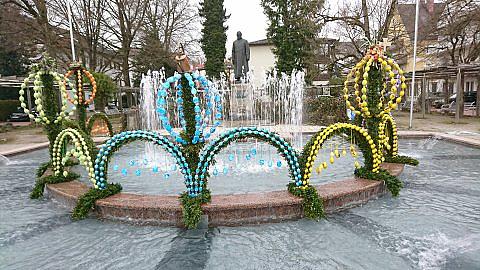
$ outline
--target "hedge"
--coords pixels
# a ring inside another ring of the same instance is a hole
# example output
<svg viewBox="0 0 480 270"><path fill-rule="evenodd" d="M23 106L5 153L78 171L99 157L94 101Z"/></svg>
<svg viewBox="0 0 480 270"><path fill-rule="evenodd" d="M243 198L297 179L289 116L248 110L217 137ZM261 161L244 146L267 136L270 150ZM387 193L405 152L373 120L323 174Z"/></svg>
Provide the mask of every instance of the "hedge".
<svg viewBox="0 0 480 270"><path fill-rule="evenodd" d="M17 100L0 100L0 121L6 121L9 115L13 112L15 112L20 105L20 102Z"/></svg>

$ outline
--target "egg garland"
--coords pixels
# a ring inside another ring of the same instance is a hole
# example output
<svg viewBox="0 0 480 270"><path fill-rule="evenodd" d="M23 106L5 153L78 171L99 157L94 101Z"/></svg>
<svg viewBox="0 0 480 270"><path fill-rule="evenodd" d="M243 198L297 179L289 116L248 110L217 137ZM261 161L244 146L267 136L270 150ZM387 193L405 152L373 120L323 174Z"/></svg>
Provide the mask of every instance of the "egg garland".
<svg viewBox="0 0 480 270"><path fill-rule="evenodd" d="M306 186L302 180L298 160L298 153L291 146L291 145L282 138L276 134L264 129L259 129L255 127L241 127L239 128L235 128L220 135L214 140L205 145L200 154L200 160L197 166L194 179L188 190L190 193L197 194L205 188L208 169L210 165L214 162L214 156L222 149L226 147L235 140L246 138L256 138L264 141L276 147L279 153L284 157L286 161L293 180L296 186L304 189Z"/></svg>
<svg viewBox="0 0 480 270"><path fill-rule="evenodd" d="M384 56L381 48L374 45L365 56L348 74L344 84L344 96L347 108L348 108L357 115L361 115L366 118L372 117L373 116L368 107L367 96L369 77L369 72L373 65L380 65L381 69L386 76L388 82L391 86L389 91L387 91L387 83L383 83L383 88L380 94L380 101L377 107L382 111L375 117L382 117L384 113L389 113L392 109L396 109L405 93L406 86L404 73L397 63L392 59ZM349 100L349 92L348 85L352 78L354 76L354 93L356 102L359 109L355 108ZM384 95L388 95L389 101L384 105ZM401 90L398 92L398 85L400 85ZM360 90L360 80L362 86ZM395 78L397 75L398 79Z"/></svg>
<svg viewBox="0 0 480 270"><path fill-rule="evenodd" d="M65 178L68 174L68 171L63 171L64 166L71 156L73 156L79 160L80 164L84 166L88 173L90 179L95 185L93 165L90 155L89 148L85 140L79 132L76 129L68 128L61 131L56 138L53 145L53 152L52 165L55 175L59 175L62 174ZM64 144L70 139L74 146L74 148L66 152L62 158L62 153L64 148Z"/></svg>
<svg viewBox="0 0 480 270"><path fill-rule="evenodd" d="M19 92L19 98L20 104L26 114L37 123L40 123L48 125L52 123L52 120L56 124L60 122L64 119L68 119L67 108L66 106L67 94L63 76L60 75L56 72L51 71L47 70L40 70L34 73L30 73L28 77L22 82ZM60 91L62 98L62 105L59 112L54 119L48 119L48 118L43 107L42 93L43 89L42 75L48 75L52 76L54 80L59 86ZM25 91L29 91L29 82L33 79L34 100L35 106L39 116L37 117L30 112L25 101L25 96L24 98Z"/></svg>
<svg viewBox="0 0 480 270"><path fill-rule="evenodd" d="M75 82L76 82L75 87L71 87L73 92L73 99L67 93L67 98L69 102L75 105L79 105L86 106L92 103L96 95L97 89L97 85L94 77L89 71L77 64L71 66L70 70L65 74L65 78L68 78L75 74L76 79ZM89 81L92 88L91 96L87 99L85 99L85 94L83 90L83 78L82 74L86 76Z"/></svg>
<svg viewBox="0 0 480 270"><path fill-rule="evenodd" d="M160 146L174 157L185 179L185 184L190 183L192 180L191 171L185 158L182 153L180 148L163 136L153 131L133 130L135 131L126 131L115 135L104 143L100 148L94 163L94 172L95 188L104 189L107 185L107 179L109 158L112 154L123 146L133 141L140 140L148 141Z"/></svg>
<svg viewBox="0 0 480 270"><path fill-rule="evenodd" d="M181 74L177 74L174 76L170 77L163 83L161 87L157 92L157 108L156 110L158 114L163 126L175 140L175 141L184 145L189 143L181 137L179 133L175 131L171 125L167 115L167 101L166 99L168 95L168 91L173 84L177 83L177 81L181 79ZM183 115L183 106L182 91L181 86L178 82L177 93L178 96L177 103L178 104L180 119L184 130L186 128L186 124Z"/></svg>
<svg viewBox="0 0 480 270"><path fill-rule="evenodd" d="M384 147L387 149L387 153L390 153L391 156L397 156L398 154L398 137L396 124L393 118L390 114L385 114L382 119L379 126L379 147ZM386 129L387 127L387 123L389 122L392 128L391 130L392 134L389 134L388 134ZM392 145L390 145L390 139L389 135L391 136L392 141Z"/></svg>
<svg viewBox="0 0 480 270"><path fill-rule="evenodd" d="M377 150L377 148L373 140L366 130L361 127L352 124L346 123L337 123L329 126L320 132L314 139L308 156L306 160L305 169L303 175L303 184L308 185L312 174L314 163L319 151L326 140L327 140L337 132L342 131L346 129L356 133L362 136L369 145L373 160L372 161L372 172L378 172L382 157L380 153ZM334 160L332 161L336 155L335 151L332 151L330 155L330 162L333 164ZM326 162L322 162L322 167L320 171L327 168L328 164ZM356 154L352 148L353 145L351 145L351 150L352 156L356 157Z"/></svg>
<svg viewBox="0 0 480 270"><path fill-rule="evenodd" d="M203 142L211 136L215 132L217 127L221 124L222 114L221 96L216 92L211 92L211 85L206 78L195 73L184 73L183 76L187 81L190 88L189 90L192 96L192 101L194 105L195 119L195 132L191 142L195 144ZM189 91L182 88L180 81L182 77L180 73L168 78L161 86L157 93L157 113L158 113L163 126L175 140L177 142L185 145L189 143L178 134L171 125L167 112L167 98L169 89L172 93L175 88L177 97L176 101L177 105L180 123L184 131L186 128L186 122L184 118L183 105L184 101L183 96L183 91ZM206 103L206 109L202 112L200 104L200 99L198 95L198 85L202 87L204 91L204 95ZM204 132L208 125L208 120L210 119L213 109L212 100L214 100L216 112L214 117L215 121L213 125L208 132Z"/></svg>
<svg viewBox="0 0 480 270"><path fill-rule="evenodd" d="M204 142L205 140L210 138L211 135L215 132L217 127L221 124L222 114L222 110L221 97L218 92L213 92L214 95L210 95L211 83L204 77L194 73L193 77L199 81L202 86L204 90L206 103L206 110L205 110L203 123L201 125L200 129L203 136L200 138L200 142ZM214 107L216 109L214 117L215 122L214 123L210 130L206 132L204 131L207 127L210 118L213 112L212 108ZM215 106L212 105L212 101L215 105Z"/></svg>

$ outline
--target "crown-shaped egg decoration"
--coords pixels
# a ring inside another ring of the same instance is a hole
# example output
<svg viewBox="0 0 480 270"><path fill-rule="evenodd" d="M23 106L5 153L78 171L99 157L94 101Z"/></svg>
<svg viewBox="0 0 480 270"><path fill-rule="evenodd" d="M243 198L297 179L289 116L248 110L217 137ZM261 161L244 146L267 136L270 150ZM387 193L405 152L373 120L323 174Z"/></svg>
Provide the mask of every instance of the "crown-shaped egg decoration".
<svg viewBox="0 0 480 270"><path fill-rule="evenodd" d="M92 103L95 97L97 91L97 87L95 79L93 75L79 63L74 63L69 66L69 69L65 75L64 75L67 79L71 77L75 77L75 84L71 86L73 93L73 98L67 95L68 101L76 106L78 105L83 106L87 106ZM83 84L83 75L87 78L92 88L92 92L89 98L87 100L83 89L84 82Z"/></svg>
<svg viewBox="0 0 480 270"><path fill-rule="evenodd" d="M194 107L195 121L195 132L193 138L191 138L191 143L194 144L208 140L222 121L222 110L221 95L211 82L204 77L194 72L187 72L183 73L178 73L171 77L167 78L165 82L159 88L157 94L157 112L164 128L169 132L176 142L183 144L190 143L176 131L169 120L173 117L169 113L168 98L169 94L174 100L178 114L179 121L182 130L186 131L187 127L187 123L185 119L184 106L185 91L189 91ZM181 82L182 78L188 82L188 89L183 89ZM203 98L199 95L203 91Z"/></svg>
<svg viewBox="0 0 480 270"><path fill-rule="evenodd" d="M48 57L44 57L40 63L32 66L32 72L24 80L20 87L19 98L21 106L26 114L28 114L29 118L33 120L37 123L41 123L47 125L54 123L56 124L69 117L67 110L66 104L68 96L65 84L66 78L60 74L54 71L55 65L52 59ZM59 87L61 99L61 104L59 107L57 112L52 113L48 113L44 107L47 98L51 98L51 96L46 95L44 92L44 86L42 78L44 76L51 76L54 83ZM29 85L31 81L33 81L34 101L34 108L38 111L38 116L29 110L24 96L29 89Z"/></svg>
<svg viewBox="0 0 480 270"><path fill-rule="evenodd" d="M344 83L344 97L348 108L357 115L361 115L365 118L376 117L381 117L385 114L396 108L401 101L405 93L406 86L404 72L394 60L384 54L384 48L378 45L374 45L369 48L366 54L360 62L356 64L354 68L349 73ZM380 78L383 83L377 93L380 92L380 97L377 104L369 104L369 85L379 78L370 78L372 69L379 69ZM353 86L355 102L350 102L349 87L352 82L353 77Z"/></svg>

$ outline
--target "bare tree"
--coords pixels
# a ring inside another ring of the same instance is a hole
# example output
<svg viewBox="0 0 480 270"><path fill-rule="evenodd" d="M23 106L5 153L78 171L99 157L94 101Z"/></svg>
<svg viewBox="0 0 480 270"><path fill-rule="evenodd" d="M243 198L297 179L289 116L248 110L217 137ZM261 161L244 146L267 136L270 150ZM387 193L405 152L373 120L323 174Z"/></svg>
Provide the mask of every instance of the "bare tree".
<svg viewBox="0 0 480 270"><path fill-rule="evenodd" d="M103 41L111 48L118 51L121 61L121 66L122 80L126 86L130 86L130 69L131 65L130 61L132 50L138 39L138 35L143 25L147 8L149 2L144 0L114 0L110 1L106 1L106 14L104 24L109 33L102 36Z"/></svg>
<svg viewBox="0 0 480 270"><path fill-rule="evenodd" d="M19 32L24 32L27 28L30 33L32 38L39 38L38 43L42 43L44 45L44 49L50 56L55 57L57 54L59 46L58 40L56 36L55 27L50 24L49 16L48 1L46 0L2 0L0 3L0 8L4 9L4 8L8 7L22 11L17 19L10 16L13 24L19 24L15 26Z"/></svg>
<svg viewBox="0 0 480 270"><path fill-rule="evenodd" d="M104 54L105 46L102 42L101 37L106 33L106 29L103 23L105 16L105 0L79 0L72 2L72 6L73 28L76 41L77 56L88 69L99 71L105 71L109 65L111 61L99 61L101 54L102 59L115 57L113 53L108 54ZM51 19L66 29L69 28L69 24L67 10L66 2L62 0L50 0L50 4L53 15Z"/></svg>
<svg viewBox="0 0 480 270"><path fill-rule="evenodd" d="M191 58L199 55L199 38L197 28L198 16L196 7L188 0L150 0L149 4L146 9L145 19L145 23L141 30L142 39L147 38L151 39L156 36L158 37L158 42L162 43L163 51L167 53L172 53L182 44Z"/></svg>
<svg viewBox="0 0 480 270"><path fill-rule="evenodd" d="M480 2L477 0L448 0L447 2L439 24L438 32L440 41L440 49L446 51L448 54L451 64L456 65L460 63L469 63L474 61L480 57Z"/></svg>
<svg viewBox="0 0 480 270"><path fill-rule="evenodd" d="M398 0L362 0L359 2L345 2L338 7L338 11L334 14L323 14L324 23L335 22L337 25L335 32L343 39L350 41L357 51L357 57L361 57L365 49L365 44L380 40L389 36L389 32L395 13L398 4Z"/></svg>

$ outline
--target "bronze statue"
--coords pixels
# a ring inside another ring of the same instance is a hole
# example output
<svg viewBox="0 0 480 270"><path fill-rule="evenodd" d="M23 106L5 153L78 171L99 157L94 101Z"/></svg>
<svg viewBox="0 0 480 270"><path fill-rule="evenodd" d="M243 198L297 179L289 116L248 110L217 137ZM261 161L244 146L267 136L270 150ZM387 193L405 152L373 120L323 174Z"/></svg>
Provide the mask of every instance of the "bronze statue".
<svg viewBox="0 0 480 270"><path fill-rule="evenodd" d="M191 67L189 59L184 50L183 44L181 44L179 49L177 51L174 58L177 63L177 70L179 73L190 72L191 72Z"/></svg>
<svg viewBox="0 0 480 270"><path fill-rule="evenodd" d="M250 52L249 45L248 41L242 38L242 34L239 30L237 33L237 40L233 41L232 54L232 61L234 68L235 80L238 81L248 73L249 69L248 62L250 58Z"/></svg>

